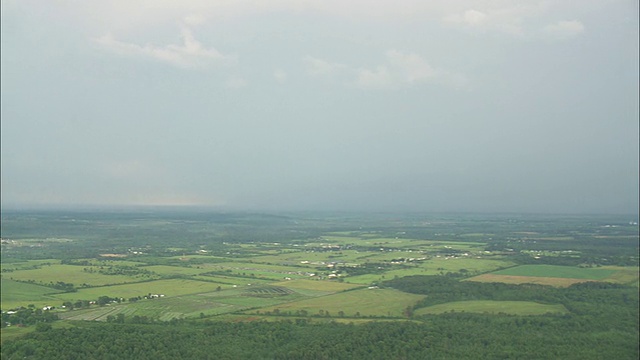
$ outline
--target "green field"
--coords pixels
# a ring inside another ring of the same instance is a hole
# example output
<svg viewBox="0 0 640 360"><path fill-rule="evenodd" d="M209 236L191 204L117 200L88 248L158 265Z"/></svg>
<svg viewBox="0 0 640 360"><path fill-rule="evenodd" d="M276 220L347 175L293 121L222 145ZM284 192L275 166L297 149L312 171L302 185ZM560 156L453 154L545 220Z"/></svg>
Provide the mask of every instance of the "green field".
<svg viewBox="0 0 640 360"><path fill-rule="evenodd" d="M610 266L606 266L602 269L612 270L616 272L605 279L605 280L623 284L632 285L637 287L640 285L639 278L640 280L639 272L640 272L638 267L628 267Z"/></svg>
<svg viewBox="0 0 640 360"><path fill-rule="evenodd" d="M144 316L164 321L176 318L207 316L216 315L253 308L259 308L281 304L329 294L333 292L351 288L352 285L322 282L326 285L316 284L315 288L322 290L313 290L309 283L322 283L318 281L306 281L296 284L296 280L265 286L259 285L240 287L215 292L211 289L207 292L168 296L156 299L146 299L135 302L129 302L118 304L112 304L101 307L95 306L90 308L70 311L60 313L60 317L70 320L106 320L107 316L121 313L127 316ZM120 291L135 284L108 287ZM178 280L162 280L155 283L164 282L163 286L169 286L173 284L168 282ZM191 281L190 287L185 287L183 292L195 290ZM282 289L286 291L268 293L270 289ZM284 285L295 285L289 288ZM265 296L255 295L265 293ZM92 296L97 297L97 292Z"/></svg>
<svg viewBox="0 0 640 360"><path fill-rule="evenodd" d="M0 281L2 291L0 293L1 303L3 309L9 309L30 304L34 304L38 307L54 305L52 301L58 302L51 294L59 293L61 291L47 287L26 283L19 282L2 278Z"/></svg>
<svg viewBox="0 0 640 360"><path fill-rule="evenodd" d="M414 315L437 314L448 312L498 313L516 315L541 315L549 313L559 313L561 314L568 313L567 309L561 304L554 305L525 301L499 301L479 300L477 301L462 301L445 303L419 309L415 311Z"/></svg>
<svg viewBox="0 0 640 360"><path fill-rule="evenodd" d="M167 296L175 296L189 294L211 292L215 291L219 284L209 282L181 279L169 279L165 280L158 280L141 283L128 284L80 289L78 292L58 294L54 297L63 301L88 300L94 300L101 296L120 297L127 299L131 297L142 296L149 294L161 294Z"/></svg>
<svg viewBox="0 0 640 360"><path fill-rule="evenodd" d="M337 317L341 311L348 317L365 316L378 316L403 317L403 312L407 306L412 306L425 296L406 293L391 289L362 289L360 290L349 291L279 305L260 309L260 313L273 312L277 309L282 313L290 312L294 314L298 311L302 310L307 311L309 315L317 315L324 314L328 311L331 316ZM251 311L252 314L257 314L257 311Z"/></svg>
<svg viewBox="0 0 640 360"><path fill-rule="evenodd" d="M219 298L202 295L186 295L169 298L143 300L133 303L129 303L99 307L93 307L88 309L76 310L58 314L60 317L69 320L94 320L103 321L110 315L114 316L118 314L123 314L127 317L138 316L144 316L153 319L164 321L170 320L174 318L199 317L201 314L209 316L241 310L250 307L250 305L236 304L224 301L224 298ZM279 302L265 302L268 304L276 304Z"/></svg>
<svg viewBox="0 0 640 360"><path fill-rule="evenodd" d="M417 275L442 275L450 272L454 273L463 270L467 271L468 277L479 273L488 272L502 267L511 266L515 263L507 260L479 259L471 257L458 257L454 258L440 257L434 257L424 261L419 261L403 266L397 266L378 274L368 274L346 277L344 281L356 284L370 284L392 279L398 277Z"/></svg>
<svg viewBox="0 0 640 360"><path fill-rule="evenodd" d="M150 266L145 266L140 268L165 276L180 275L195 275L208 271L205 269L201 268L185 267L165 265L152 265Z"/></svg>
<svg viewBox="0 0 640 360"><path fill-rule="evenodd" d="M300 279L298 280L294 280L275 283L271 285L284 286L292 289L301 290L299 289L308 290L312 290L326 292L335 292L347 290L357 287L357 285L332 281L306 280Z"/></svg>
<svg viewBox="0 0 640 360"><path fill-rule="evenodd" d="M617 270L600 268L584 268L564 266L544 265L522 265L516 267L492 272L496 275L521 276L541 277L564 278L578 279L597 280L603 280L617 272Z"/></svg>
<svg viewBox="0 0 640 360"><path fill-rule="evenodd" d="M18 270L2 275L7 278L23 281L33 281L37 284L42 284L55 283L59 281L73 284L77 287L81 287L86 285L93 286L98 286L136 282L153 278L153 276L106 275L99 273L99 267L93 266L80 266L56 264L42 266L36 269ZM90 269L95 272L88 272L83 270Z"/></svg>

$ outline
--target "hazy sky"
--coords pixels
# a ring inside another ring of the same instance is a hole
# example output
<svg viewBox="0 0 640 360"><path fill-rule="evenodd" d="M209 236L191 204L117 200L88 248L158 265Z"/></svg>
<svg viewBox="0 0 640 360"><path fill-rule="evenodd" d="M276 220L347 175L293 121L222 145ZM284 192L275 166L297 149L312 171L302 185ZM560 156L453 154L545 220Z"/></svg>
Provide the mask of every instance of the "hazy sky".
<svg viewBox="0 0 640 360"><path fill-rule="evenodd" d="M96 1L2 0L1 179L3 206L112 205L199 205L272 210L317 209L325 210L638 213L639 118L638 103L638 0L528 1L430 1L316 0L240 1L198 0Z"/></svg>

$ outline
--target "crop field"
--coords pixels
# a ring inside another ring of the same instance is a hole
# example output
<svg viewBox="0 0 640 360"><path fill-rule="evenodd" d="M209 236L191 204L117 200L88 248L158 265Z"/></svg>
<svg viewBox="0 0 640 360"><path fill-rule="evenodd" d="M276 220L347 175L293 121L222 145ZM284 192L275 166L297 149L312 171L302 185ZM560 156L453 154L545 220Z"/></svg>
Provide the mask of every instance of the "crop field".
<svg viewBox="0 0 640 360"><path fill-rule="evenodd" d="M481 282L498 282L516 284L528 283L564 287L577 283L589 281L606 281L625 284L638 285L638 267L612 267L586 268L546 265L524 265L516 267L477 276L466 280Z"/></svg>
<svg viewBox="0 0 640 360"><path fill-rule="evenodd" d="M483 274L478 276L467 279L468 281L483 282L487 282L491 283L494 282L512 284L531 284L546 285L558 287L567 287L573 284L584 282L591 280L581 279L549 277L519 276L487 274Z"/></svg>
<svg viewBox="0 0 640 360"><path fill-rule="evenodd" d="M604 280L623 284L632 285L638 287L639 285L640 269L637 267L622 267L610 266L606 266L601 268L603 269L612 270L616 271Z"/></svg>
<svg viewBox="0 0 640 360"><path fill-rule="evenodd" d="M357 287L351 284L332 281L306 280L294 280L275 283L271 285L282 286L298 290L312 290L326 292L330 293L335 292L348 290Z"/></svg>
<svg viewBox="0 0 640 360"><path fill-rule="evenodd" d="M254 263L263 263L284 264L292 266L307 267L316 267L324 263L333 262L358 263L360 259L362 259L372 255L371 253L353 250L323 251L324 252L305 250L307 251L289 252L277 255L268 255L255 257L251 259Z"/></svg>
<svg viewBox="0 0 640 360"><path fill-rule="evenodd" d="M493 272L493 274L499 275L520 276L545 277L566 278L592 280L602 280L614 274L617 270L597 268L584 268L564 266L544 265L522 265L519 266Z"/></svg>
<svg viewBox="0 0 640 360"><path fill-rule="evenodd" d="M580 338L579 344L591 344L585 339L603 339L615 349L618 339L636 348L637 329L631 320L637 318L638 260L637 227L624 218L608 228L609 218L563 219L504 215L480 220L481 216L417 215L389 219L384 215L349 218L306 218L289 215L267 217L251 214L160 212L68 214L51 212L26 216L20 212L2 220L1 304L3 311L3 340L30 332L43 337L50 321L55 327L66 326L124 329L155 321L152 327L193 330L235 325L220 322L287 322L273 325L280 330L291 326L312 331L337 325L330 323L413 322L405 328L418 334L418 327L435 329L425 341L440 338L449 350L472 330L494 338L484 344L509 343L509 332L517 327L526 342L554 331L555 345L566 340L568 329L591 336ZM369 341L379 343L381 338L405 339L406 332L402 325L393 333L384 323ZM570 288L573 283L589 281L615 282L623 286L605 286L599 283ZM548 285L544 287L478 283L478 282L529 283ZM89 324L75 321L115 322L119 324ZM278 332L261 337L269 342ZM501 357L518 357L512 352L504 352ZM84 222L69 222L86 215ZM333 343L327 336L319 344ZM335 329L329 329L325 334L336 335ZM307 328L307 321L318 325Z"/></svg>
<svg viewBox="0 0 640 360"><path fill-rule="evenodd" d="M208 271L208 270L201 268L188 267L184 267L164 265L152 265L148 266L141 267L144 269L156 273L160 275L197 275Z"/></svg>
<svg viewBox="0 0 640 360"><path fill-rule="evenodd" d="M208 282L182 279L169 279L165 280L158 280L141 283L137 283L109 286L81 289L76 292L58 294L54 297L64 301L81 300L85 299L89 300L96 299L101 296L120 297L127 299L131 297L142 296L149 294L160 294L168 296L175 296L180 295L216 291L218 284Z"/></svg>
<svg viewBox="0 0 640 360"><path fill-rule="evenodd" d="M77 310L60 313L63 318L70 320L104 320L110 315L124 314L128 316L144 316L165 321L174 318L198 317L202 315L211 316L253 308L258 308L296 301L328 294L339 290L351 288L347 283L339 287L333 286L324 286L324 290L312 290L310 284L297 284L300 289L290 288L276 284L267 286L257 285L218 291L212 291L182 295L176 295L153 299L146 299L138 301ZM97 297L99 293L91 294L85 292L83 295ZM285 286L296 281L295 280L288 282L284 282ZM111 288L124 287L128 285L108 287ZM193 291L193 287L188 290Z"/></svg>
<svg viewBox="0 0 640 360"><path fill-rule="evenodd" d="M415 262L409 264L402 267L392 268L381 273L360 275L346 277L344 281L349 283L366 284L377 283L381 281L393 279L395 277L399 277L415 275L441 275L450 272L454 273L463 270L470 276L474 274L492 271L497 269L514 265L513 261L505 260L480 259L469 257L434 257L427 260Z"/></svg>
<svg viewBox="0 0 640 360"><path fill-rule="evenodd" d="M3 278L0 281L2 290L0 294L1 301L3 308L11 308L26 304L33 304L39 307L50 305L50 303L56 299L50 295L61 292L60 291L47 287L27 283L23 283Z"/></svg>
<svg viewBox="0 0 640 360"><path fill-rule="evenodd" d="M425 296L406 293L391 289L365 289L336 293L336 294L298 301L260 309L259 312L255 311L248 312L252 314L269 312L273 313L277 308L280 313L286 313L290 312L293 314L300 311L305 311L311 315L317 315L326 316L327 312L332 316L338 316L342 313L346 316L350 317L369 316L378 316L403 317L403 312L407 306L412 306Z"/></svg>
<svg viewBox="0 0 640 360"><path fill-rule="evenodd" d="M249 284L255 284L268 283L272 282L272 280L253 278L249 278L232 276L207 274L208 275L201 275L193 276L189 277L189 279L215 283L223 287L228 286L243 286Z"/></svg>
<svg viewBox="0 0 640 360"><path fill-rule="evenodd" d="M54 264L60 264L60 260L50 259L46 259L42 260L37 260L19 261L1 262L0 267L4 272L9 272L17 270L32 269L37 268L43 266Z"/></svg>
<svg viewBox="0 0 640 360"><path fill-rule="evenodd" d="M2 276L21 281L32 281L36 284L44 284L55 283L60 281L73 284L76 286L98 286L136 282L153 278L152 276L105 275L98 272L100 267L90 266L86 267L80 266L56 264L44 265L36 269L16 270ZM91 272L84 271L85 268L95 271Z"/></svg>
<svg viewBox="0 0 640 360"><path fill-rule="evenodd" d="M223 298L210 297L201 295L188 295L168 298L142 300L134 303L117 304L100 307L94 307L87 309L68 311L59 315L68 320L94 320L103 321L110 315L124 314L126 316L142 316L163 321L167 321L176 318L199 317L201 313L208 316L231 312L240 310L251 307L247 305L235 304L227 301ZM277 304L278 301L269 302L263 299L265 304Z"/></svg>
<svg viewBox="0 0 640 360"><path fill-rule="evenodd" d="M430 306L425 308L417 309L414 315L435 314L439 314L447 312L464 312L487 313L502 313L514 315L541 315L549 313L559 314L563 314L568 312L566 308L560 304L542 304L534 302L524 301L499 301L479 300L477 301L464 301L452 302Z"/></svg>

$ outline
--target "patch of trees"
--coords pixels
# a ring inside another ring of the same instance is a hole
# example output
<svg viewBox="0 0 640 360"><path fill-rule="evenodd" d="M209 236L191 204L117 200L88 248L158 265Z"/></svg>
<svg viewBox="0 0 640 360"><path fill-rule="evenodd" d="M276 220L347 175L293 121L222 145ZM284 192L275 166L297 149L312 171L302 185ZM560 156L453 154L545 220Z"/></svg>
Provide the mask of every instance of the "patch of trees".
<svg viewBox="0 0 640 360"><path fill-rule="evenodd" d="M125 299L118 297L101 296L94 300L77 300L74 302L70 301L66 301L62 303L63 307L69 310L87 308L93 305L104 306L111 303L120 303L125 301Z"/></svg>
<svg viewBox="0 0 640 360"><path fill-rule="evenodd" d="M511 317L476 314L445 314L429 317L425 323L405 322L375 322L359 325L331 323L313 323L305 320L273 322L199 322L175 321L167 323L139 324L130 323L127 319L114 317L112 323L78 323L76 327L63 328L31 333L21 338L3 342L1 350L2 358L109 359L205 359L213 356L217 359L391 359L505 359L509 358L562 359L638 359L637 333L613 331L603 332L587 331L575 321L567 321L561 317Z"/></svg>
<svg viewBox="0 0 640 360"><path fill-rule="evenodd" d="M139 277L151 277L157 275L157 274L151 271L142 268L137 266L119 265L114 266L109 266L89 267L83 268L83 271L90 273L96 272L103 275L119 275Z"/></svg>
<svg viewBox="0 0 640 360"><path fill-rule="evenodd" d="M610 331L614 329L624 332L633 332L638 333L638 323L640 302L637 288L618 284L602 282L587 282L574 284L566 288L557 288L549 286L532 284L522 284L484 283L465 281L458 281L450 277L416 275L385 281L384 285L415 294L423 294L427 296L415 305L414 309L455 301L479 300L516 301L531 301L549 304L562 304L572 313L567 316L574 321L592 324L593 329L599 328L603 331Z"/></svg>
<svg viewBox="0 0 640 360"><path fill-rule="evenodd" d="M37 309L31 304L28 308L23 307L14 311L2 312L2 323L1 321L2 328L9 326L20 326L33 325L39 323L49 323L58 319L57 315L49 310Z"/></svg>
<svg viewBox="0 0 640 360"><path fill-rule="evenodd" d="M57 282L50 281L49 283L45 283L41 281L37 282L36 281L32 279L26 280L17 280L13 279L14 281L19 282L32 284L36 284L55 289L57 290L61 290L65 292L76 292L77 290L74 285L74 284L61 281L57 281Z"/></svg>
<svg viewBox="0 0 640 360"><path fill-rule="evenodd" d="M349 276L353 276L371 274L379 274L383 273L393 267L388 263L381 263L365 262L358 266L340 267L340 270L347 272Z"/></svg>

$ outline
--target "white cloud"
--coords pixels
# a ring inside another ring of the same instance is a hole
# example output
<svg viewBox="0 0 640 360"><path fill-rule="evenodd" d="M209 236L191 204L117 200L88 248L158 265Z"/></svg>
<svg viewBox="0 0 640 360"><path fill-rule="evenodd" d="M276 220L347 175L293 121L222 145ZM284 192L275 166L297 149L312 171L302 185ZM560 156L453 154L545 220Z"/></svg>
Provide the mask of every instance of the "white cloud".
<svg viewBox="0 0 640 360"><path fill-rule="evenodd" d="M323 76L333 74L347 67L343 64L332 62L310 56L306 56L303 58L308 74L315 76Z"/></svg>
<svg viewBox="0 0 640 360"><path fill-rule="evenodd" d="M278 70L275 70L273 75L275 80L279 83L283 83L286 82L288 76L287 73L280 69L276 69Z"/></svg>
<svg viewBox="0 0 640 360"><path fill-rule="evenodd" d="M443 17L442 21L450 26L457 27L476 32L483 32L490 31L508 34L514 36L521 36L527 34L527 22L535 18L547 10L548 4L544 2L537 2L531 1L523 3L512 2L502 3L498 2L484 6L480 11L476 8L455 12Z"/></svg>
<svg viewBox="0 0 640 360"><path fill-rule="evenodd" d="M419 55L411 53L405 53L395 50L390 50L386 52L386 60L385 64L376 66L375 68L360 68L356 70L356 77L355 86L365 89L395 89L415 85L422 83L437 83L458 88L462 87L466 87L468 82L464 76L460 74L454 74L442 69L437 69L433 67Z"/></svg>
<svg viewBox="0 0 640 360"><path fill-rule="evenodd" d="M580 21L575 20L571 21L560 21L556 23L547 25L543 28L543 32L550 37L554 39L560 39L558 40L567 39L576 36L584 32L585 28L583 24Z"/></svg>
<svg viewBox="0 0 640 360"><path fill-rule="evenodd" d="M357 78L356 83L360 88L376 89L395 88L398 84L398 79L390 73L389 69L385 66L379 66L374 69L361 68L357 70Z"/></svg>
<svg viewBox="0 0 640 360"><path fill-rule="evenodd" d="M110 33L94 40L96 43L109 50L122 55L154 59L163 62L182 68L202 68L215 62L220 63L220 62L227 63L233 59L233 57L222 54L214 48L206 48L198 41L194 37L191 31L187 28L183 26L182 31L183 44L179 45L172 44L164 46L159 46L151 44L140 45L116 40Z"/></svg>
<svg viewBox="0 0 640 360"><path fill-rule="evenodd" d="M398 72L402 77L404 82L409 83L424 81L435 76L436 72L428 63L419 56L415 54L405 54L395 50L391 50L386 53L387 60Z"/></svg>

